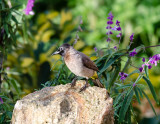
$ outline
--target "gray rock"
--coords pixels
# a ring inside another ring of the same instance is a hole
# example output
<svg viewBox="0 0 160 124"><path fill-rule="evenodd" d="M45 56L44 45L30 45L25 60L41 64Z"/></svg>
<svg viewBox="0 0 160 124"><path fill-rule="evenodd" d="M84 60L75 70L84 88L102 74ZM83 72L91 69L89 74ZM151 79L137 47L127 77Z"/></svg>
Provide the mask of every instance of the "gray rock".
<svg viewBox="0 0 160 124"><path fill-rule="evenodd" d="M106 89L93 86L94 87L89 86L85 91L79 92L80 88L85 84L85 82L80 80L81 81L77 81L76 86L73 87L75 88L71 88L70 84L56 86L54 87L46 87L39 91L37 91L26 96L22 99L16 102L13 113L11 123L14 124L114 124L113 111L113 100L108 94Z"/></svg>

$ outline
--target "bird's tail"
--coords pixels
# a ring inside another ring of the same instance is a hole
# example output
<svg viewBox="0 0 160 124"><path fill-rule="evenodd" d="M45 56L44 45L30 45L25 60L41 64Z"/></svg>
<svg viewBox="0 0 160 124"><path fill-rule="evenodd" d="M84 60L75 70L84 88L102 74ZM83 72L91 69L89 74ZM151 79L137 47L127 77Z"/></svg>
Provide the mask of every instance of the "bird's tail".
<svg viewBox="0 0 160 124"><path fill-rule="evenodd" d="M92 80L94 84L94 85L99 87L104 88L104 85L102 84L98 78L96 79L92 79Z"/></svg>
<svg viewBox="0 0 160 124"><path fill-rule="evenodd" d="M95 73L91 78L94 84L94 85L99 87L104 88L104 86L100 81L98 77L98 75L96 71Z"/></svg>

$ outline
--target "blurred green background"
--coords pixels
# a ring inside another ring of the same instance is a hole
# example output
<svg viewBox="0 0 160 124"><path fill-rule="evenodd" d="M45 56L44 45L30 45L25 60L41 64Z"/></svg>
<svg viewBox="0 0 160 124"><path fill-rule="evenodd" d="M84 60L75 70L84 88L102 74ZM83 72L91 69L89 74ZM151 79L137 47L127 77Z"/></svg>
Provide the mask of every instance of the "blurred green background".
<svg viewBox="0 0 160 124"><path fill-rule="evenodd" d="M83 32L79 32L80 39L77 43L75 47L77 50L81 51L89 56L91 56L94 51L94 47L103 48L107 46L106 37L106 25L108 13L111 11L114 16L114 21L119 20L122 30L122 41L119 48L126 48L129 44L129 36L133 33L135 33L134 42L131 47L133 48L142 44L148 46L156 45L160 43L160 0L36 0L33 10L35 14L32 16L26 16L27 20L23 26L26 28L28 28L26 33L28 34L23 40L19 33L17 36L18 37L17 42L18 46L11 52L7 55L7 60L4 64L10 77L16 80L19 87L24 93L23 96L29 93L34 91L36 89L40 89L45 82L50 80L56 77L57 69L62 63L56 61L60 59L60 56L51 56L52 52L59 46L63 43L68 43L72 44L74 42L81 15L83 20L83 26L82 24ZM151 123L159 123L156 119L152 118L154 114L145 99L141 106L137 106L136 102L134 103L136 108L139 115L137 119L140 123L140 119L144 118L141 123L149 124L150 120L146 122L145 118L154 119ZM157 94L160 99L160 65L157 66L149 70L151 80L156 90ZM146 53L138 54L134 61L133 65L140 67L142 63L140 57L149 57L155 54L160 54L160 47L146 49ZM160 108L155 105L157 111L160 115ZM128 72L130 72L134 69L129 67ZM92 55L91 59L93 60L97 57L93 56ZM21 1L22 5L28 1ZM135 74L132 78L136 78ZM115 43L111 44L113 47ZM64 68L68 71L66 67ZM141 110L141 113L138 111ZM118 42L118 40L114 42Z"/></svg>

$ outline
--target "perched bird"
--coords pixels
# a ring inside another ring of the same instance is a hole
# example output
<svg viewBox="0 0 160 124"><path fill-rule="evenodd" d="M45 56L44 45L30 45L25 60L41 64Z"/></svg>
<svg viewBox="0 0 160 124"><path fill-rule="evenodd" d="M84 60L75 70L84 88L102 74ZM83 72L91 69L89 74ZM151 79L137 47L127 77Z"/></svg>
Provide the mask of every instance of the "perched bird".
<svg viewBox="0 0 160 124"><path fill-rule="evenodd" d="M88 84L88 79L91 78L94 84L98 84L96 85L103 88L104 87L101 83L98 78L97 71L99 71L99 70L92 60L90 60L90 58L84 54L76 50L70 45L66 43L62 45L58 48L59 49L52 54L53 55L60 54L64 59L65 64L66 64L70 71L74 73L77 76L86 78L86 81L85 86L84 86L79 90L81 91L85 89L86 89L86 88ZM71 86L73 87L75 85L77 78L76 76L72 81Z"/></svg>

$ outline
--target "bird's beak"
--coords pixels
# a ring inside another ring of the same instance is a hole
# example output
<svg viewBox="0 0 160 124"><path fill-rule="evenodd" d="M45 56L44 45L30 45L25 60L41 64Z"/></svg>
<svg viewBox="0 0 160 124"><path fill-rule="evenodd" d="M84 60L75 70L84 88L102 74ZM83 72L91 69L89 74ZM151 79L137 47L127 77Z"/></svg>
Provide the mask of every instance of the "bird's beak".
<svg viewBox="0 0 160 124"><path fill-rule="evenodd" d="M60 51L54 51L56 52L52 53L52 56L60 53L58 52Z"/></svg>

